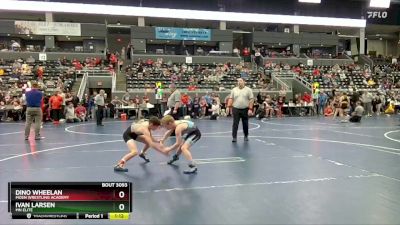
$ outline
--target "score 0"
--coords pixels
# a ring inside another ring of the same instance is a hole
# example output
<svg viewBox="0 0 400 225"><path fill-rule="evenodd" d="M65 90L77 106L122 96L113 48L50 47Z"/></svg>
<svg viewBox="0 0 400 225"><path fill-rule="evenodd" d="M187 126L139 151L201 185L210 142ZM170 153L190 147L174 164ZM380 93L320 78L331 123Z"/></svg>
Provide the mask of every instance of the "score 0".
<svg viewBox="0 0 400 225"><path fill-rule="evenodd" d="M114 193L114 200L124 200L128 201L129 199L129 191L125 189L126 190L116 190Z"/></svg>

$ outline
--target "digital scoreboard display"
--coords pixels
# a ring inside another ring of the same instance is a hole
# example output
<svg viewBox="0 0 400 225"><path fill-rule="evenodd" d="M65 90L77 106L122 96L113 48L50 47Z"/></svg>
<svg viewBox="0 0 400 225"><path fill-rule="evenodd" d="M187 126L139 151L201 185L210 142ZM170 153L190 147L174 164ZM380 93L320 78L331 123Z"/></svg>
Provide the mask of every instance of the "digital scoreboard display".
<svg viewBox="0 0 400 225"><path fill-rule="evenodd" d="M8 182L8 210L11 214L13 219L109 219L116 220L128 219L132 210L132 183L128 182L59 182L55 183L49 182Z"/></svg>

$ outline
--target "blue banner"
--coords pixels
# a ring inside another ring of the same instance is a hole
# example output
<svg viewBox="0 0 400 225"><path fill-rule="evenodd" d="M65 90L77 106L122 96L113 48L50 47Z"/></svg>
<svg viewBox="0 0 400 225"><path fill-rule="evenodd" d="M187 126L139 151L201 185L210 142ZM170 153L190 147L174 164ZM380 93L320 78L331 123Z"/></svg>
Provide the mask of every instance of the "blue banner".
<svg viewBox="0 0 400 225"><path fill-rule="evenodd" d="M211 31L210 29L190 28L185 28L165 27L156 27L156 39L180 40L191 40L210 41L211 39Z"/></svg>

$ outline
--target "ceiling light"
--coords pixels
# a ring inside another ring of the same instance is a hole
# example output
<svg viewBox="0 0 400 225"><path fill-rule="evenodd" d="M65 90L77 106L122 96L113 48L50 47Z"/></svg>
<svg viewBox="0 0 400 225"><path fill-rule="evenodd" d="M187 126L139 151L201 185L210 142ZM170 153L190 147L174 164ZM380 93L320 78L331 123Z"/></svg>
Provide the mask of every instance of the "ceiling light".
<svg viewBox="0 0 400 225"><path fill-rule="evenodd" d="M379 38L380 41L384 40L382 39L384 38Z"/></svg>
<svg viewBox="0 0 400 225"><path fill-rule="evenodd" d="M321 0L299 0L299 2L304 3L318 3L316 4L321 3Z"/></svg>
<svg viewBox="0 0 400 225"><path fill-rule="evenodd" d="M21 11L41 12L68 13L74 13L121 16L136 16L143 17L166 18L204 20L211 21L209 20L238 22L261 23L296 24L301 25L319 25L328 26L351 27L361 28L366 26L366 19L356 19L325 17L300 16L288 15L263 14L253 13L226 12L214 11L190 10L162 8L142 7L107 5L95 4L73 3L26 1L18 1L2 0L0 6L0 10Z"/></svg>
<svg viewBox="0 0 400 225"><path fill-rule="evenodd" d="M89 37L92 39L93 39L93 37Z"/></svg>
<svg viewBox="0 0 400 225"><path fill-rule="evenodd" d="M370 5L368 6L375 8L389 8L390 6L390 0L370 0Z"/></svg>
<svg viewBox="0 0 400 225"><path fill-rule="evenodd" d="M30 35L31 34L27 34L28 38Z"/></svg>

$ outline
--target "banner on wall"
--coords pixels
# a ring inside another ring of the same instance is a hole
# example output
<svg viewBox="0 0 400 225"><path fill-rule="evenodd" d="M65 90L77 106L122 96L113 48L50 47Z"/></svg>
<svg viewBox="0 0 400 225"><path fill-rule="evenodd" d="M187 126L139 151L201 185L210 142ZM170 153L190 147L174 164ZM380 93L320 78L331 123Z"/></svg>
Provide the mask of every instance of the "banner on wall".
<svg viewBox="0 0 400 225"><path fill-rule="evenodd" d="M55 35L76 36L81 36L81 24L79 23L74 23L52 22L30 21L15 21L15 32L18 34L22 34L45 35Z"/></svg>
<svg viewBox="0 0 400 225"><path fill-rule="evenodd" d="M157 27L155 28L156 34L156 39L178 40L191 40L210 41L211 39L211 31L210 29L190 28L185 28L165 27Z"/></svg>

